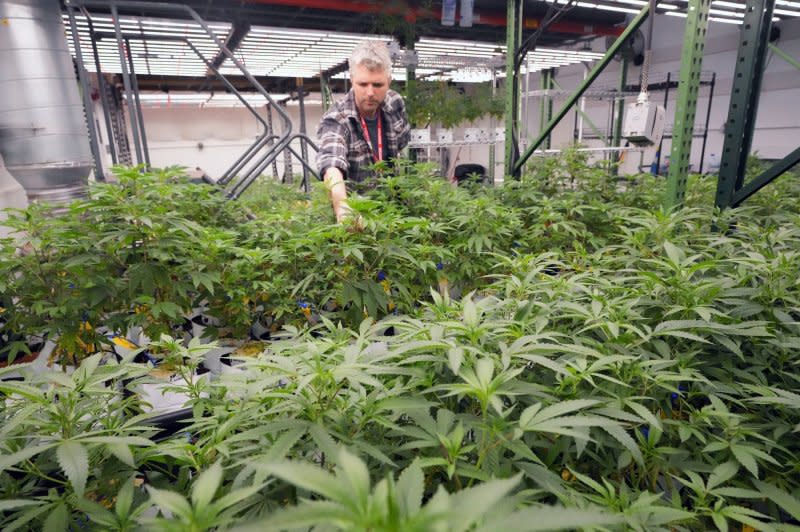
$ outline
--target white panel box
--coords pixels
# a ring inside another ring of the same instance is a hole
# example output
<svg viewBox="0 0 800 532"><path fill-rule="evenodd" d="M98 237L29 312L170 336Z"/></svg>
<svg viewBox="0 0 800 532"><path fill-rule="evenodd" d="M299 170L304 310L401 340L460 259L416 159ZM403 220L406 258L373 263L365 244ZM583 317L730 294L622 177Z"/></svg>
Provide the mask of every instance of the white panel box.
<svg viewBox="0 0 800 532"><path fill-rule="evenodd" d="M487 134L485 130L481 128L466 128L464 132L464 142L473 142L478 143L483 142L487 142Z"/></svg>
<svg viewBox="0 0 800 532"><path fill-rule="evenodd" d="M454 139L454 135L452 130L448 129L439 129L437 132L437 139L438 143L446 144L453 143Z"/></svg>
<svg viewBox="0 0 800 532"><path fill-rule="evenodd" d="M431 139L431 133L429 129L411 129L410 134L410 142L413 144L419 144L430 143Z"/></svg>
<svg viewBox="0 0 800 532"><path fill-rule="evenodd" d="M626 108L625 118L623 124L622 136L634 145L640 146L644 146L656 144L660 141L663 134L664 128L665 111L663 107L647 100L640 99L639 101L629 104Z"/></svg>

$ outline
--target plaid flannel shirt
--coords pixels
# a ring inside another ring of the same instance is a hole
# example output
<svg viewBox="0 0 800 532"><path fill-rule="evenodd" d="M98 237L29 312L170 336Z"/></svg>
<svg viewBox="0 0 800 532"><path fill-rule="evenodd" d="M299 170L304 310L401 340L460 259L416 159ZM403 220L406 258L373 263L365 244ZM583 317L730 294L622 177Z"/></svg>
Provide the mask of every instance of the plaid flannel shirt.
<svg viewBox="0 0 800 532"><path fill-rule="evenodd" d="M373 155L368 142L365 140L354 98L354 94L351 89L344 99L334 104L323 116L317 131L319 149L316 160L320 177L330 167L338 168L344 173L349 189L355 183L362 182L373 176L368 167L373 163ZM397 92L389 90L380 108L384 121L386 141L384 160L397 157L399 153L409 142L410 130L403 99Z"/></svg>

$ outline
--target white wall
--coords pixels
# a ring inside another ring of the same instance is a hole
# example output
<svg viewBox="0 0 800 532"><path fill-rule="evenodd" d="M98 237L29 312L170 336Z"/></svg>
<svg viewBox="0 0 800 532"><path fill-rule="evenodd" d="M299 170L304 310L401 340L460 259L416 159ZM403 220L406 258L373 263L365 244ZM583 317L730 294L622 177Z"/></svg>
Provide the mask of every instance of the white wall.
<svg viewBox="0 0 800 532"><path fill-rule="evenodd" d="M155 168L177 165L184 166L192 170L199 168L212 177L219 178L264 132L264 127L247 109L240 107L229 108L175 105L143 108L144 123L151 163ZM308 137L315 138L315 131L322 113L321 105L312 103L306 106L306 125ZM285 108L292 122L292 133L300 132L299 106L295 100ZM273 111L273 125L277 134L282 134L285 126L277 112ZM266 106L254 107L266 124L267 120ZM278 158L279 176L284 174L284 156ZM294 159L292 171L296 174L301 173L301 165ZM313 166L314 152L309 148L309 158ZM299 141L295 141L292 146L300 153ZM271 164L264 173L272 175ZM132 143L132 137L129 129L128 135ZM310 94L309 98L319 100ZM135 160L135 152L131 149Z"/></svg>

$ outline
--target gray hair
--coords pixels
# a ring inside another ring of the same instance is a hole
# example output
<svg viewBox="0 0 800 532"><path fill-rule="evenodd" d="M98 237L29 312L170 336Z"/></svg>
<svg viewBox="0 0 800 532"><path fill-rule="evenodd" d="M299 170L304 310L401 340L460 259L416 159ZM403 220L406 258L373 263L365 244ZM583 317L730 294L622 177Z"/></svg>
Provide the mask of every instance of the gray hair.
<svg viewBox="0 0 800 532"><path fill-rule="evenodd" d="M351 77L356 66L362 65L371 71L383 70L391 80L392 64L390 53L385 42L373 40L363 41L356 45L349 59L349 66Z"/></svg>

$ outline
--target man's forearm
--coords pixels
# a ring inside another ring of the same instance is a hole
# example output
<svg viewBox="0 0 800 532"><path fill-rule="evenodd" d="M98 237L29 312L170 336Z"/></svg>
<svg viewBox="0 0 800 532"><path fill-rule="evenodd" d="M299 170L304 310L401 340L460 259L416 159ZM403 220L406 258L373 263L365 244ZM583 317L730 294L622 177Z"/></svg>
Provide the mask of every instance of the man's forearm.
<svg viewBox="0 0 800 532"><path fill-rule="evenodd" d="M333 167L329 167L325 172L323 179L329 191L331 202L336 220L339 221L350 211L347 205L347 193L343 174L340 169Z"/></svg>

